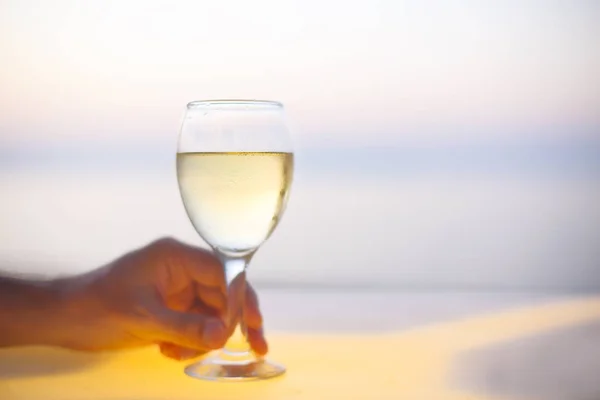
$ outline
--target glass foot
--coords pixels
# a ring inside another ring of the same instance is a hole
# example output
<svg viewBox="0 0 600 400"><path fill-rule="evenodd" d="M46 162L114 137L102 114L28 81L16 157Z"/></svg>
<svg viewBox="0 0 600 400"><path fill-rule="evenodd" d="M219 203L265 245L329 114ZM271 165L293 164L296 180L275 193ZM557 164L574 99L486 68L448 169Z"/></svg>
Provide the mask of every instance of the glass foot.
<svg viewBox="0 0 600 400"><path fill-rule="evenodd" d="M248 361L240 362L235 362L223 360L218 357L206 359L197 363L189 365L185 369L185 373L189 376L200 379L215 381L242 381L261 380L273 378L284 374L286 370L284 366L262 359L252 359Z"/></svg>

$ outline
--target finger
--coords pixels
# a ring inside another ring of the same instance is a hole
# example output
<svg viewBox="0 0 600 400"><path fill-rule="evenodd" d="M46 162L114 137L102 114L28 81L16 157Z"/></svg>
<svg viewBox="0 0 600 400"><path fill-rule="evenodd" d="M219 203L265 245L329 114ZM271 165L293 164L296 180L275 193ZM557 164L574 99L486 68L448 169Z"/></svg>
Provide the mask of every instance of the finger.
<svg viewBox="0 0 600 400"><path fill-rule="evenodd" d="M263 320L261 312L260 313L258 298L256 293L250 284L247 284L246 289L246 296L244 304L244 318L246 323L249 328L257 329L261 328L263 324Z"/></svg>
<svg viewBox="0 0 600 400"><path fill-rule="evenodd" d="M262 315L260 311L258 298L256 292L249 283L246 287L246 300L244 304L244 317L247 328L247 334L248 340L253 350L260 355L265 355L268 351L268 345L264 336Z"/></svg>
<svg viewBox="0 0 600 400"><path fill-rule="evenodd" d="M192 307L187 312L198 313L208 317L216 318L220 319L225 326L225 329L227 329L227 324L226 311L216 309L208 306L201 300L197 298L194 303ZM225 334L228 335L228 333Z"/></svg>
<svg viewBox="0 0 600 400"><path fill-rule="evenodd" d="M201 248L183 245L187 261L184 265L187 273L192 280L202 285L218 288L222 293L226 293L226 287L224 269L221 263L215 255Z"/></svg>
<svg viewBox="0 0 600 400"><path fill-rule="evenodd" d="M268 351L268 345L266 340L264 336L263 329L254 329L248 327L247 332L247 337L253 351L260 355L266 355Z"/></svg>
<svg viewBox="0 0 600 400"><path fill-rule="evenodd" d="M214 350L223 347L227 339L226 327L220 319L196 312L184 312L173 310L162 305L156 307L153 311L152 333L158 340L172 343L179 346L204 351Z"/></svg>
<svg viewBox="0 0 600 400"><path fill-rule="evenodd" d="M195 285L189 285L178 292L165 295L161 292L162 297L164 302L167 307L177 311L185 311L190 309L194 304L196 297L196 290Z"/></svg>
<svg viewBox="0 0 600 400"><path fill-rule="evenodd" d="M162 354L167 357L179 361L184 360L188 360L194 358L204 355L206 352L188 348L182 347L171 343L165 342L159 343L159 348Z"/></svg>
<svg viewBox="0 0 600 400"><path fill-rule="evenodd" d="M218 289L197 284L196 287L196 297L206 306L217 312L220 315L224 315L227 310L227 300L226 296L223 292Z"/></svg>
<svg viewBox="0 0 600 400"><path fill-rule="evenodd" d="M185 271L187 277L193 281L204 285L218 288L225 293L225 280L223 268L220 262L216 256L207 250L189 245L170 238L165 238L158 241L153 244L160 253L166 255L168 262L168 268L172 271L171 275L176 276L181 270Z"/></svg>

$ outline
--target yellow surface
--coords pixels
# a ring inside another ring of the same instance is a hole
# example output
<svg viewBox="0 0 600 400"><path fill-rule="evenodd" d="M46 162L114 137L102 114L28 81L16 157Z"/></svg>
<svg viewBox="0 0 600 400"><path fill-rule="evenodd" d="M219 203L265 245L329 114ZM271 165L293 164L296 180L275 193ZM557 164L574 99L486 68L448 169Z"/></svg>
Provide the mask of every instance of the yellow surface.
<svg viewBox="0 0 600 400"><path fill-rule="evenodd" d="M187 377L182 370L185 364L169 360L161 356L155 348L107 355L92 355L49 349L14 349L0 351L0 400L72 400L122 400L261 399L333 399L496 400L501 398L474 394L452 389L446 375L453 360L462 351L586 322L600 319L600 297L583 299L512 310L404 331L396 334L330 335L270 335L272 349L270 357L285 364L289 372L281 378L268 381L230 384L200 381Z"/></svg>

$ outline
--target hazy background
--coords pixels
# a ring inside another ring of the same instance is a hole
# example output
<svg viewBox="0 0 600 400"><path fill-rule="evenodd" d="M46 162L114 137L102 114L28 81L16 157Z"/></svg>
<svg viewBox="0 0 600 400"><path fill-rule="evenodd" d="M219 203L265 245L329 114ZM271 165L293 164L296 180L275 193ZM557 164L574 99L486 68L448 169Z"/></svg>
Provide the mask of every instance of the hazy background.
<svg viewBox="0 0 600 400"><path fill-rule="evenodd" d="M174 168L175 146L180 120L187 101L214 98L253 98L279 100L285 104L297 149L296 179L287 213L278 229L254 259L250 279L262 286L326 286L453 290L599 290L600 278L600 1L399 1L226 0L214 1L48 1L0 0L0 268L52 274L88 270L164 234L193 243L201 243L186 217L178 192Z"/></svg>

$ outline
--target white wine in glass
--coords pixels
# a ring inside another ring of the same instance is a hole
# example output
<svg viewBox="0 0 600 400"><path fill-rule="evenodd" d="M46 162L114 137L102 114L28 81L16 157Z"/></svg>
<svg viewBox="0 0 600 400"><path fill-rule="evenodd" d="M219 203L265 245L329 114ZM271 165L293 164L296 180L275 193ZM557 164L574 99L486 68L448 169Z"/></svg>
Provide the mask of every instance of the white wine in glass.
<svg viewBox="0 0 600 400"><path fill-rule="evenodd" d="M212 248L223 264L227 284L228 308L228 321L234 332L225 346L214 356L187 367L186 374L197 378L213 380L254 380L274 377L286 372L284 367L255 355L248 344L243 316L243 300L245 296L246 270L253 255L275 229L286 207L292 181L294 161L291 142L281 103L270 101L244 100L208 100L188 103L180 134L177 158L177 174L181 196L187 213L196 231Z"/></svg>

